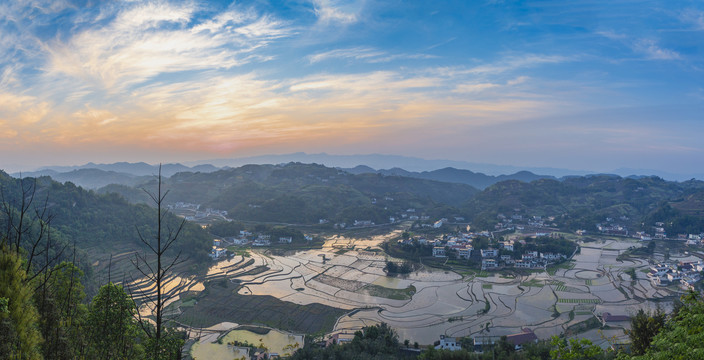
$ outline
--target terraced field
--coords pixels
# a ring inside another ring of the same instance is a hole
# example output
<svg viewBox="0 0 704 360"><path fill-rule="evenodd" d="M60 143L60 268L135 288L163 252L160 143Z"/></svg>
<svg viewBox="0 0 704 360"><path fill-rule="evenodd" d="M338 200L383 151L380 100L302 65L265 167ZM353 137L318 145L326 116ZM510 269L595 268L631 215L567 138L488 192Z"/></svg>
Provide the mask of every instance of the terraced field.
<svg viewBox="0 0 704 360"><path fill-rule="evenodd" d="M634 244L609 240L591 243L575 256L572 264L554 269L549 272L535 272L528 275L514 274L502 275L486 272L482 276L464 277L457 272L423 268L403 277L387 277L383 270L387 257L379 248L385 237L354 239L336 237L328 240L322 249L302 251L284 257L251 250L250 257L236 256L211 268L205 280L209 284L196 304L187 300L173 306L180 315L179 321L199 329L225 323L255 323L295 332L336 331L353 331L370 324L386 322L397 330L400 338L431 345L441 334L456 337L481 334L502 335L520 332L523 327L531 328L540 339L581 328L579 336L586 336L598 343L604 340L593 328L578 325L604 312L629 315L643 307L654 308L659 301L668 301L675 294L666 289L653 287L642 271L636 271L637 277L634 281L624 273L628 268L645 269L648 261L635 259L616 261L619 252ZM187 280L174 278L182 289L192 289Z"/></svg>

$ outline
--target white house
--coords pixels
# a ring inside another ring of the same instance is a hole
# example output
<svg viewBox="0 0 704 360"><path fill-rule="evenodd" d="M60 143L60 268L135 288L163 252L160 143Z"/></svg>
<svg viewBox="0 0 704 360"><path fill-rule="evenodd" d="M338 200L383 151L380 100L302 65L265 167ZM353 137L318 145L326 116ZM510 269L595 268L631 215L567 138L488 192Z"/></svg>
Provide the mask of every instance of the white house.
<svg viewBox="0 0 704 360"><path fill-rule="evenodd" d="M482 270L485 270L498 267L498 264L495 259L494 259L488 258L490 259L482 259Z"/></svg>
<svg viewBox="0 0 704 360"><path fill-rule="evenodd" d="M504 249L508 251L514 251L514 242L512 241L505 241L501 243L501 244Z"/></svg>
<svg viewBox="0 0 704 360"><path fill-rule="evenodd" d="M268 246L271 244L269 239L258 239L254 241L252 245L261 247L262 246Z"/></svg>
<svg viewBox="0 0 704 360"><path fill-rule="evenodd" d="M661 264L656 264L658 265L651 266L650 269L649 273L646 275L649 277L661 277L665 275L668 271L670 268L666 266Z"/></svg>
<svg viewBox="0 0 704 360"><path fill-rule="evenodd" d="M490 248L488 249L486 249L480 250L482 258L493 258L498 256L498 250Z"/></svg>
<svg viewBox="0 0 704 360"><path fill-rule="evenodd" d="M678 281L682 279L682 276L680 272L669 272L667 275L667 280L671 282L673 282Z"/></svg>
<svg viewBox="0 0 704 360"><path fill-rule="evenodd" d="M533 265L531 261L527 260L516 260L514 264L514 267L519 268L531 268Z"/></svg>
<svg viewBox="0 0 704 360"><path fill-rule="evenodd" d="M249 241L248 239L244 238L236 238L232 240L232 241L234 245L244 245L248 243Z"/></svg>
<svg viewBox="0 0 704 360"><path fill-rule="evenodd" d="M522 260L533 260L538 258L538 256L539 256L537 251L530 251L532 252L527 252L522 255Z"/></svg>
<svg viewBox="0 0 704 360"><path fill-rule="evenodd" d="M463 248L459 248L458 251L458 256L461 258L468 259L472 256L471 255L473 248L469 245L467 245Z"/></svg>
<svg viewBox="0 0 704 360"><path fill-rule="evenodd" d="M216 259L220 257L225 255L226 251L226 249L219 247L218 247L214 245L212 248L210 256L212 259Z"/></svg>
<svg viewBox="0 0 704 360"><path fill-rule="evenodd" d="M292 243L292 237L279 237L279 243Z"/></svg>
<svg viewBox="0 0 704 360"><path fill-rule="evenodd" d="M559 260L564 257L566 257L562 254L557 253L542 253L540 254L541 258L545 259L549 261L554 261Z"/></svg>
<svg viewBox="0 0 704 360"><path fill-rule="evenodd" d="M447 337L441 334L440 339L440 344L436 346L435 345L435 349L441 349L453 351L461 350L461 345L457 342L456 338Z"/></svg>
<svg viewBox="0 0 704 360"><path fill-rule="evenodd" d="M445 247L437 246L433 248L433 256L436 257L446 257L446 254Z"/></svg>

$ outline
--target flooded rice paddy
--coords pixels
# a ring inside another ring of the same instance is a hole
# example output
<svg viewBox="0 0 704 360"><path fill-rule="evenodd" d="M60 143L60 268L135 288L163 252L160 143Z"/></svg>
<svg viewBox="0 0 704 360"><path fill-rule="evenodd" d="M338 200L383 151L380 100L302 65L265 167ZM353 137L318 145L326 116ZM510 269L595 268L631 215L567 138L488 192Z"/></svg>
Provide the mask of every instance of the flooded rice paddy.
<svg viewBox="0 0 704 360"><path fill-rule="evenodd" d="M254 251L246 258L239 256L219 263L211 269L209 276L227 279L241 284L239 295L270 295L282 300L301 305L318 303L350 311L336 321L334 331L354 331L368 325L385 322L397 330L400 339L430 345L442 335L457 337L481 335L497 336L518 333L525 327L531 328L540 339L566 332L571 327L604 312L620 315L632 315L640 308L666 307L677 293L674 289L655 287L641 271L649 266L647 260L635 258L619 261L616 256L635 244L631 241L606 240L582 244L581 252L575 255L569 266L564 266L553 272L538 271L525 275L515 274L507 276L496 273L486 277L425 268L402 277L387 277L383 270L387 257L379 247L385 237L360 240L341 237L328 239L322 249L303 251L288 256L277 256ZM593 329L577 335L605 345L604 332ZM607 332L616 339L625 337L620 323ZM635 280L625 272L630 268L635 268Z"/></svg>
<svg viewBox="0 0 704 360"><path fill-rule="evenodd" d="M194 344L191 350L191 354L194 359L223 360L238 359L242 357L249 358L247 354L256 350L250 348L249 350L243 348L242 344L246 343L257 348L265 348L271 354L277 354L281 356L287 356L292 354L296 350L304 345L304 336L291 334L272 329L260 328L255 332L245 329L237 329L230 331L223 336L213 342L213 338Z"/></svg>

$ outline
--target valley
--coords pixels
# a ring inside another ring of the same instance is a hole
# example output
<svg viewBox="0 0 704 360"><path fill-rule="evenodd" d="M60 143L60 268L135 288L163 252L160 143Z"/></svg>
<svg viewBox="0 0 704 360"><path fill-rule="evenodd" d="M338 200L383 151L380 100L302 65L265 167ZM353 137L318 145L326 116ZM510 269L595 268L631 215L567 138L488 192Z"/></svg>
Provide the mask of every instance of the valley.
<svg viewBox="0 0 704 360"><path fill-rule="evenodd" d="M174 318L188 330L192 340L203 344L242 325L256 325L297 334L316 333L325 338L350 336L365 326L386 322L399 333L399 338L431 346L441 336L472 339L497 339L501 336L521 333L529 329L539 340L565 334L571 337L586 338L604 347L628 341L623 329L630 327L630 322L605 320L604 314L629 317L640 309L670 308L672 300L685 292L676 286L657 286L646 274L653 261L663 261L662 252L646 257L619 258L628 250L642 246L638 241L623 238L575 239L581 250L565 263L547 269L482 271L465 268L447 270L423 266L406 275L388 276L384 270L385 262L392 259L383 250L383 242L398 240L402 230L389 228L386 233L364 237L329 235L320 249L281 252L274 249L248 248L245 254L217 261L205 275L206 291L174 309ZM672 254L670 261L698 261L703 254L697 252L688 254Z"/></svg>

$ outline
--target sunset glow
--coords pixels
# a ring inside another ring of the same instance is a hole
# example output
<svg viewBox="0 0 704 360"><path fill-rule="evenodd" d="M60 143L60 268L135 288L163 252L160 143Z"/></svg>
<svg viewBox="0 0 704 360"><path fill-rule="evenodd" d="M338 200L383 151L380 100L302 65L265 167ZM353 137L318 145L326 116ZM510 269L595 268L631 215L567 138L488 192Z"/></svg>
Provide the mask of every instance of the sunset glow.
<svg viewBox="0 0 704 360"><path fill-rule="evenodd" d="M704 167L704 6L701 2L631 1L538 2L523 6L501 1L400 2L319 0L243 2L182 1L37 1L4 1L0 9L0 167L8 170L31 169L41 165L120 161L170 162L304 151L343 154L383 153L503 164L558 167L602 171L623 167L687 172Z"/></svg>

